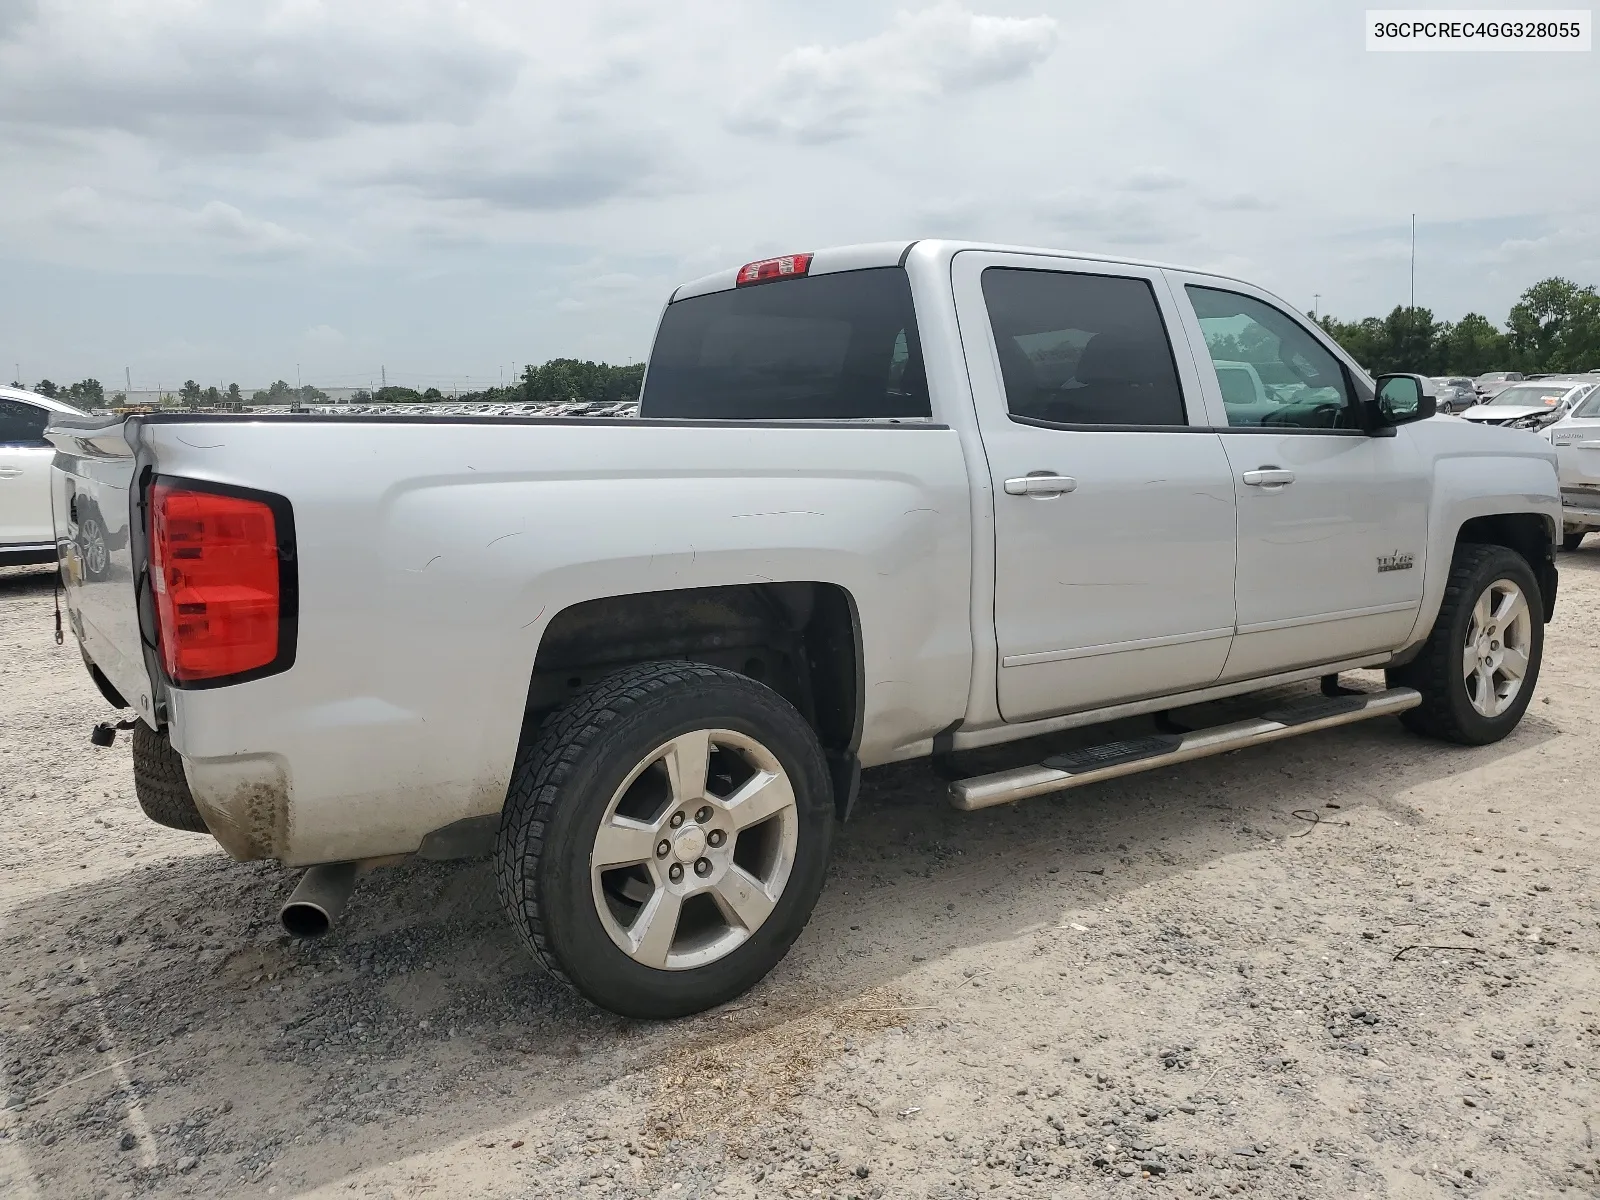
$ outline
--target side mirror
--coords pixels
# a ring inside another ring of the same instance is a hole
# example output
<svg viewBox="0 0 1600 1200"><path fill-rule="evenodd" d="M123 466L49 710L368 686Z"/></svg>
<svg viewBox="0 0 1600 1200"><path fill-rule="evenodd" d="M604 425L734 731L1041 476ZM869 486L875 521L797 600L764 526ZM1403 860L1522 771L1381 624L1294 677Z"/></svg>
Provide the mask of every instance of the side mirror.
<svg viewBox="0 0 1600 1200"><path fill-rule="evenodd" d="M1391 427L1431 417L1436 413L1436 397L1427 391L1420 376L1409 374L1385 374L1377 379L1374 405L1376 424L1382 427Z"/></svg>

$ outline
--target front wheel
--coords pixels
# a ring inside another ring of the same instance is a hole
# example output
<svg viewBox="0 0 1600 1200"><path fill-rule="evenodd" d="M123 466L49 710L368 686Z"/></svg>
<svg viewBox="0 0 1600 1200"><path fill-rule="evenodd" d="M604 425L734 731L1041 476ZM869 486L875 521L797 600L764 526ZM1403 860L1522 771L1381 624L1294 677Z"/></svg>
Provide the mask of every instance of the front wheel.
<svg viewBox="0 0 1600 1200"><path fill-rule="evenodd" d="M1544 631L1543 600L1531 567L1519 554L1497 545L1465 544L1458 546L1441 608L1424 649L1411 664L1387 672L1391 686L1411 686L1422 692L1422 705L1403 714L1400 720L1416 733L1468 745L1485 745L1502 739L1516 727L1531 699L1540 669Z"/></svg>
<svg viewBox="0 0 1600 1200"><path fill-rule="evenodd" d="M502 904L543 965L601 1007L629 1017L668 1018L698 1012L738 996L776 967L804 926L820 893L831 844L834 805L822 749L804 718L776 692L744 676L703 664L668 661L629 668L598 682L551 717L514 772L497 839L497 877Z"/></svg>

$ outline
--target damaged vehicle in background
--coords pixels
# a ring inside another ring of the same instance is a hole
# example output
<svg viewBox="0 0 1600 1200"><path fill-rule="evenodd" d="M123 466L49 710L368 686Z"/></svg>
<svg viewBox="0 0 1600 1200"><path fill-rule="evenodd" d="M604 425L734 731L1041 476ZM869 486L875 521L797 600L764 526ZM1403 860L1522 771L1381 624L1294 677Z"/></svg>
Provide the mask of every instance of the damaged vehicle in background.
<svg viewBox="0 0 1600 1200"><path fill-rule="evenodd" d="M1538 383L1516 383L1497 393L1492 399L1467 410L1460 415L1467 421L1530 430L1539 430L1559 420L1590 395L1600 383L1561 379L1549 379Z"/></svg>
<svg viewBox="0 0 1600 1200"><path fill-rule="evenodd" d="M1562 548L1569 552L1577 550L1587 534L1600 531L1600 383L1568 414L1549 427L1547 434L1557 454L1562 503L1563 529Z"/></svg>

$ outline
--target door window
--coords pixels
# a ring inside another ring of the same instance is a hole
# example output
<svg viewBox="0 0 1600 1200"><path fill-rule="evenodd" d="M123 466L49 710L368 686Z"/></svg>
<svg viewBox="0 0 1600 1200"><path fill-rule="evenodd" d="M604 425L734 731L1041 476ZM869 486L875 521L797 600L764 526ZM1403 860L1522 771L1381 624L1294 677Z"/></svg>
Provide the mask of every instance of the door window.
<svg viewBox="0 0 1600 1200"><path fill-rule="evenodd" d="M1149 281L1131 278L997 267L983 270L982 288L996 343L1009 412L1015 420L1070 426L1172 427L1187 424L1180 385L1167 333Z"/></svg>
<svg viewBox="0 0 1600 1200"><path fill-rule="evenodd" d="M48 420L48 412L43 408L16 400L0 398L0 445L21 446L45 446L49 444L43 435Z"/></svg>
<svg viewBox="0 0 1600 1200"><path fill-rule="evenodd" d="M1296 320L1274 307L1246 295L1189 284L1187 289L1220 381L1229 427L1356 428L1358 424L1349 378L1338 359ZM1234 372L1246 365L1259 383L1249 396L1224 372Z"/></svg>

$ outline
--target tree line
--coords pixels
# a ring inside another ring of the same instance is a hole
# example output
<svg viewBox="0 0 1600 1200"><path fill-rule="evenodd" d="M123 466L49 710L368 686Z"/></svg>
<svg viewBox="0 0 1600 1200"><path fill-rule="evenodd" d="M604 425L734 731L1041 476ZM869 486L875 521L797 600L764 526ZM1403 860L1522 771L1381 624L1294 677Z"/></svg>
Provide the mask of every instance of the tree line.
<svg viewBox="0 0 1600 1200"><path fill-rule="evenodd" d="M1583 287L1555 276L1530 286L1511 310L1503 330L1479 313L1469 313L1457 322L1436 321L1428 308L1397 306L1385 317L1346 322L1325 315L1317 323L1371 373L1410 372L1433 376L1475 376L1492 370L1557 373L1600 370L1600 296L1593 285Z"/></svg>

